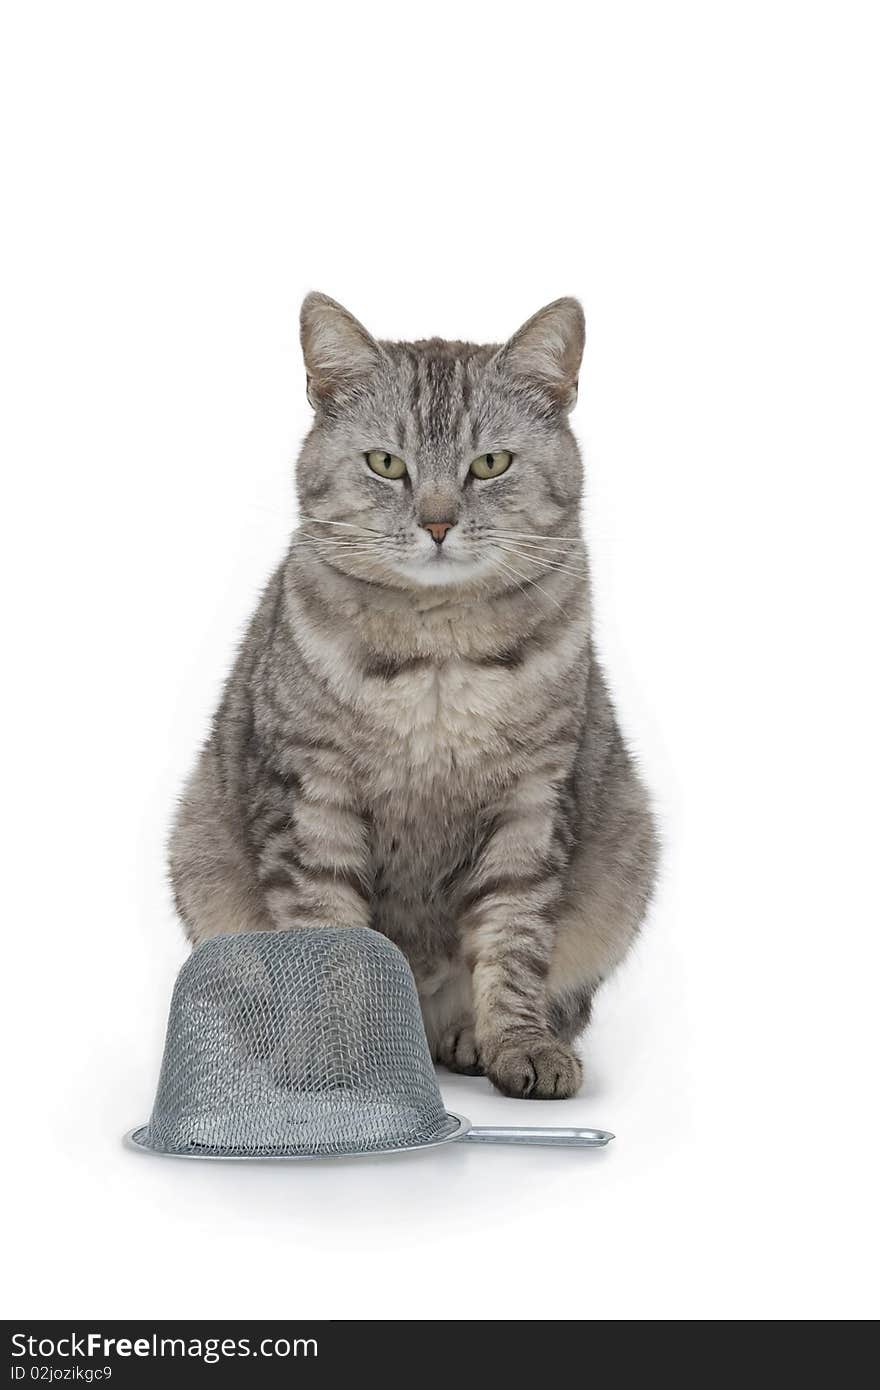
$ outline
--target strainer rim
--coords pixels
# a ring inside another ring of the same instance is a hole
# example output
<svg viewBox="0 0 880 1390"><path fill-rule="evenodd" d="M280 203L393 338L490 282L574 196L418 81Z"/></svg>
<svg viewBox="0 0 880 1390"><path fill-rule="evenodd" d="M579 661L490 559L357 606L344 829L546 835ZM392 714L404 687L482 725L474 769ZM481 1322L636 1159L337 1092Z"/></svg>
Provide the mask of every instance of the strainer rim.
<svg viewBox="0 0 880 1390"><path fill-rule="evenodd" d="M221 1154L172 1152L152 1147L142 1142L137 1136L145 1135L149 1128L149 1124L143 1124L128 1131L123 1137L123 1144L136 1152L158 1158L221 1162L235 1162L282 1163L347 1158L364 1158L416 1151L440 1146L463 1138L472 1127L470 1120L456 1112L445 1111L446 1119L455 1122L455 1128L449 1133L432 1139L375 1149L361 1150L341 1150L323 1153L283 1154Z"/></svg>

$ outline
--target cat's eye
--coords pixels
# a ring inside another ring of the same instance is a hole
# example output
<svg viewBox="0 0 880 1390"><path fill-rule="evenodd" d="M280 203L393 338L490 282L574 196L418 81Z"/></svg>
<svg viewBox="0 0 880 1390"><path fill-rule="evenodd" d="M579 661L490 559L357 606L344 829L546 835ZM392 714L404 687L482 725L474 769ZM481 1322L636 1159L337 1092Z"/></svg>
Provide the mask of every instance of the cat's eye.
<svg viewBox="0 0 880 1390"><path fill-rule="evenodd" d="M396 480L405 476L407 470L404 461L398 457L386 452L373 450L366 453L365 457L369 467L375 473L380 476Z"/></svg>
<svg viewBox="0 0 880 1390"><path fill-rule="evenodd" d="M471 474L478 479L485 480L501 475L508 470L513 460L513 454L506 450L498 450L480 456L473 461L470 467Z"/></svg>

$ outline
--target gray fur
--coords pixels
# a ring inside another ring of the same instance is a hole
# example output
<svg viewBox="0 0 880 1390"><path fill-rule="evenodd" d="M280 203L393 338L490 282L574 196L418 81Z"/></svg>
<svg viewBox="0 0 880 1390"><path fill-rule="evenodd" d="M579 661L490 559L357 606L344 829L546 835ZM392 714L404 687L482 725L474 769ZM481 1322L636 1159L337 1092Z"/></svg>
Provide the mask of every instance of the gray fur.
<svg viewBox="0 0 880 1390"><path fill-rule="evenodd" d="M584 336L581 307L571 298L548 305L501 348L433 340L414 343L377 342L339 304L313 293L302 306L302 339L314 422L296 471L302 522L250 625L203 751L183 795L171 842L171 870L178 906L194 943L218 933L310 924L370 924L405 950L416 976L433 1056L456 1070L485 1072L506 1094L568 1096L580 1085L581 1068L570 1043L587 1023L594 991L628 951L645 911L655 874L655 836L647 798L621 738L593 647L587 561L579 524L583 469L566 414L574 403ZM515 455L508 472L481 482L468 474L473 457L502 449ZM364 461L371 449L403 458L409 474L398 482L374 475ZM423 527L428 521L453 524L441 547Z"/></svg>

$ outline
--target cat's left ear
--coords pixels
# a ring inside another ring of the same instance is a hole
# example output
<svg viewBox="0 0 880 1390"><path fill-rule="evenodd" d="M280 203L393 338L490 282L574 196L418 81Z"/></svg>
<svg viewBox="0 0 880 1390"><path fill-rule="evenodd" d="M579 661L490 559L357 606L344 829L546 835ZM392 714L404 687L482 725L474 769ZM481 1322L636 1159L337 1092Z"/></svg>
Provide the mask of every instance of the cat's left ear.
<svg viewBox="0 0 880 1390"><path fill-rule="evenodd" d="M548 304L527 321L499 352L498 359L512 374L531 380L546 390L563 409L571 411L577 400L578 378L585 341L584 315L580 303L572 297L565 297Z"/></svg>
<svg viewBox="0 0 880 1390"><path fill-rule="evenodd" d="M312 291L303 301L300 318L300 336L307 376L307 392L310 403L317 410L329 404L334 395L354 386L377 368L382 356L381 348L359 321L341 305L326 295Z"/></svg>

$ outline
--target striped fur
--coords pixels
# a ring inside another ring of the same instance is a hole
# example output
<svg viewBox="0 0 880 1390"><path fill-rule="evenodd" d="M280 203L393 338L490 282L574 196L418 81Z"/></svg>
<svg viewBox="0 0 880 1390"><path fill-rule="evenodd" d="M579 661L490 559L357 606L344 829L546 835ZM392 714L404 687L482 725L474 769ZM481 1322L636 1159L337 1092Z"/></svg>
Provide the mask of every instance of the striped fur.
<svg viewBox="0 0 880 1390"><path fill-rule="evenodd" d="M171 842L171 873L181 916L194 943L214 934L317 923L373 925L400 945L414 969L433 1055L454 1070L485 1072L506 1094L568 1096L580 1085L580 1063L570 1044L587 1022L595 989L627 952L644 914L655 872L655 837L647 799L621 738L591 642L587 561L580 530L581 463L566 415L574 401L583 339L581 308L571 299L546 307L502 348L443 342L379 343L335 302L314 294L303 305L302 333L309 395L317 413L296 470L302 521L252 620L207 741L183 795ZM503 448L515 455L507 473L481 482L467 472L474 456ZM372 474L363 457L374 448L404 459L409 475L398 482ZM429 519L453 524L441 548L422 527Z"/></svg>

